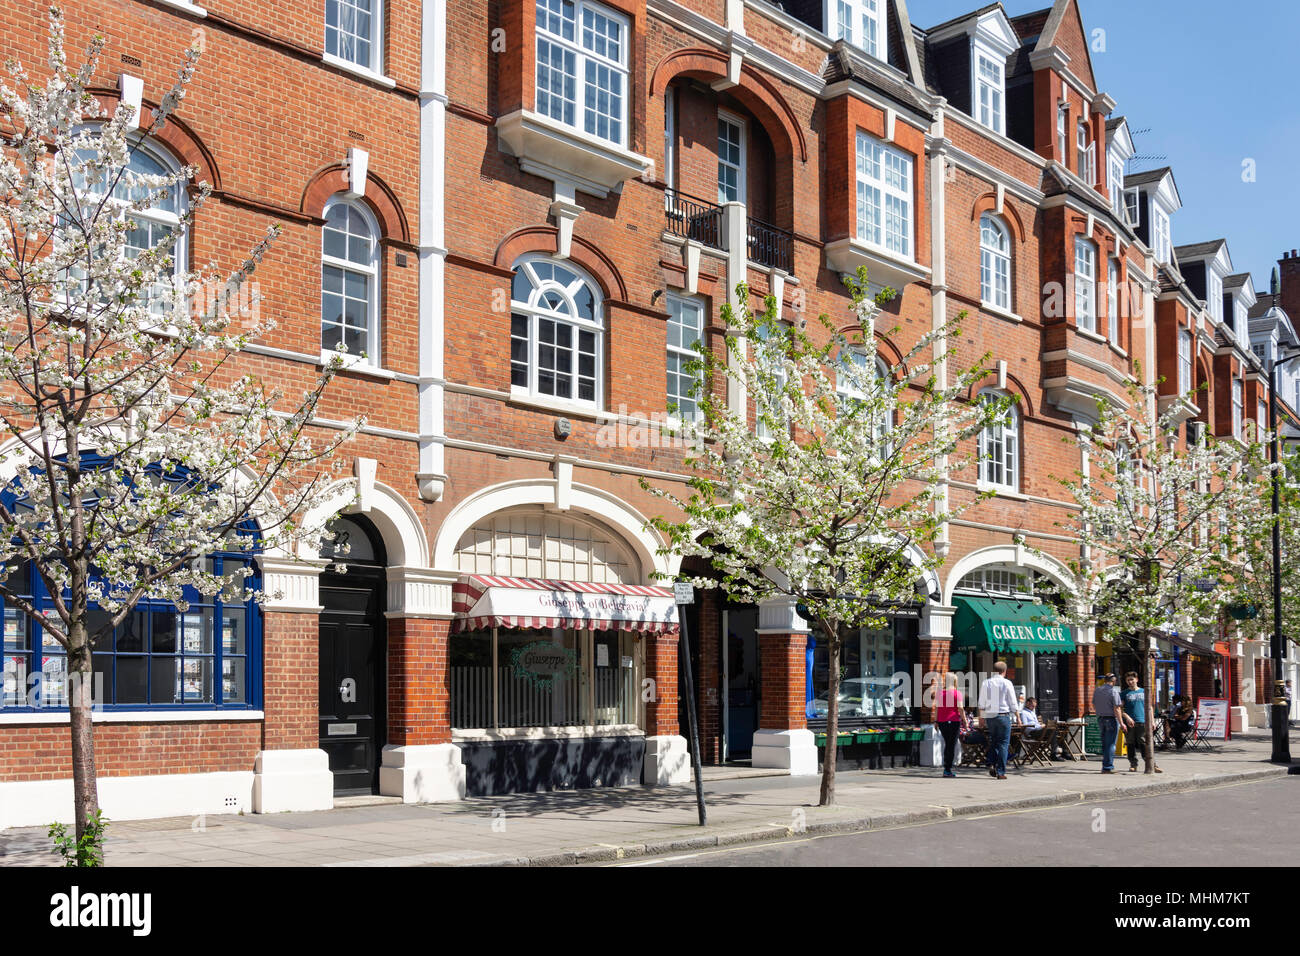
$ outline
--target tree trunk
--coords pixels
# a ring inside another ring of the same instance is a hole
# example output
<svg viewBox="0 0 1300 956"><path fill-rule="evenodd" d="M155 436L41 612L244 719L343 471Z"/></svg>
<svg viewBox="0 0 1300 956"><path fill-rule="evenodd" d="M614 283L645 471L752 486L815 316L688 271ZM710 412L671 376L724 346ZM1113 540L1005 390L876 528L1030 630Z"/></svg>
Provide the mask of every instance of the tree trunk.
<svg viewBox="0 0 1300 956"><path fill-rule="evenodd" d="M827 731L824 751L823 768L819 805L825 807L834 806L838 729L838 692L840 684L840 650L838 636L838 625L834 622L823 622L823 626L827 631L828 667Z"/></svg>
<svg viewBox="0 0 1300 956"><path fill-rule="evenodd" d="M1154 774L1154 695L1155 691L1154 668L1152 658L1152 634L1147 630L1143 640L1143 683L1145 687L1144 701L1145 711L1145 733L1143 742L1144 754L1144 774Z"/></svg>
<svg viewBox="0 0 1300 956"><path fill-rule="evenodd" d="M72 768L76 834L79 841L99 809L97 792L92 715L93 697L93 678L92 655L83 614L81 622L73 625L69 632L70 645L68 653L70 685L69 707L70 711Z"/></svg>

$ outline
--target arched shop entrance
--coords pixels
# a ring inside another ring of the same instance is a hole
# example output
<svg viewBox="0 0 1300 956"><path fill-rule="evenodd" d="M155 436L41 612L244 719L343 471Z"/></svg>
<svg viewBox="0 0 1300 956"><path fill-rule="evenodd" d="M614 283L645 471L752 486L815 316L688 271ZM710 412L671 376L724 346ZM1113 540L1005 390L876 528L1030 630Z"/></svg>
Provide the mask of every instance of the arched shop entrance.
<svg viewBox="0 0 1300 956"><path fill-rule="evenodd" d="M955 585L952 601L955 611L949 661L950 670L967 676L963 684L968 692L977 691L981 677L990 673L996 660L1008 663L1008 677L1021 695L1037 698L1039 715L1043 720L1063 719L1075 705L1069 693L1076 643L1072 629L1060 623L1052 598L1036 603L1036 594L1041 599L1045 579L1039 571L1022 567L986 566L963 574Z"/></svg>
<svg viewBox="0 0 1300 956"><path fill-rule="evenodd" d="M322 557L330 562L320 576L319 663L319 703L320 747L328 756L336 795L377 793L382 752L387 737L386 718L387 705L385 603L385 553L382 539L372 523L362 516L339 517L330 527L337 536L322 549Z"/></svg>
<svg viewBox="0 0 1300 956"><path fill-rule="evenodd" d="M448 648L449 703L453 741L461 750L468 795L622 786L640 782L646 758L646 702L641 683L649 662L646 641L677 634L678 624L671 590L645 583L650 572L620 534L594 516L550 513L538 504L487 515L462 533L453 552L460 579L453 587L453 622Z"/></svg>

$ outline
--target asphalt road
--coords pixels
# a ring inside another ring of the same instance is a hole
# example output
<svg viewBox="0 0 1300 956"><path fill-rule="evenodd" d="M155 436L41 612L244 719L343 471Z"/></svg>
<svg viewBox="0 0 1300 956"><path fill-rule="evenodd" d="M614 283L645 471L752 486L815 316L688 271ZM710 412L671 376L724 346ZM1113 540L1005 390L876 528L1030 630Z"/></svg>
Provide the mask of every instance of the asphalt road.
<svg viewBox="0 0 1300 956"><path fill-rule="evenodd" d="M1300 863L1300 775L1165 795L1089 803L1060 808L1018 811L862 833L789 840L757 847L722 848L613 865L646 866L811 867L822 866L1055 866L1288 866Z"/></svg>

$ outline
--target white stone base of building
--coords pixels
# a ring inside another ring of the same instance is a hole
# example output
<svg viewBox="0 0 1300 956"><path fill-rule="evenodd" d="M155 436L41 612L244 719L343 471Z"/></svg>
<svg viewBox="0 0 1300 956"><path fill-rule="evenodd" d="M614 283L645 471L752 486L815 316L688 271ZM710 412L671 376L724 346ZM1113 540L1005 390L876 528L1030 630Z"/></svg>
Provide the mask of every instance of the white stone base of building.
<svg viewBox="0 0 1300 956"><path fill-rule="evenodd" d="M753 734L752 767L756 769L761 768L788 770L791 776L818 774L818 755L814 733L804 729L779 731L759 730Z"/></svg>
<svg viewBox="0 0 1300 956"><path fill-rule="evenodd" d="M99 802L104 815L110 822L167 817L193 817L195 828L203 827L205 815L248 813L253 807L254 773L243 771L138 776L100 777L97 782ZM65 779L0 783L0 830L13 827L45 826L53 822L72 823L74 818L72 779Z"/></svg>
<svg viewBox="0 0 1300 956"><path fill-rule="evenodd" d="M387 796L400 796L406 804L455 801L464 799L466 791L466 776L460 748L453 744L384 746L379 778L380 793Z"/></svg>
<svg viewBox="0 0 1300 956"><path fill-rule="evenodd" d="M1250 716L1250 708L1247 706L1229 707L1230 732L1239 734L1249 732L1251 723Z"/></svg>
<svg viewBox="0 0 1300 956"><path fill-rule="evenodd" d="M252 804L253 812L262 813L332 809L334 780L328 765L328 755L320 749L262 751L258 754L255 763Z"/></svg>
<svg viewBox="0 0 1300 956"><path fill-rule="evenodd" d="M920 744L920 765L930 767L943 767L943 750L944 742L936 724L926 724L924 728L925 735ZM958 741L954 755L954 766L960 759L960 743Z"/></svg>
<svg viewBox="0 0 1300 956"><path fill-rule="evenodd" d="M643 783L648 786L669 786L689 784L692 779L690 758L687 743L684 737L675 735L646 736L643 772Z"/></svg>

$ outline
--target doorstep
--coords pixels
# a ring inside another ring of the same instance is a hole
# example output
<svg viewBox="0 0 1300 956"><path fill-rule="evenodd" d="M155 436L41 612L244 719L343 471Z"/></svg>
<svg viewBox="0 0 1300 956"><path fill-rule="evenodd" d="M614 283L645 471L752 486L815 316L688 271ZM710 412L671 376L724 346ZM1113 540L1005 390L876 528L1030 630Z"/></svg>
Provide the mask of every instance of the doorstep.
<svg viewBox="0 0 1300 956"><path fill-rule="evenodd" d="M403 805L403 798L399 796L391 796L372 794L361 794L351 796L335 797L333 801L333 808L338 809L364 807L384 805Z"/></svg>

